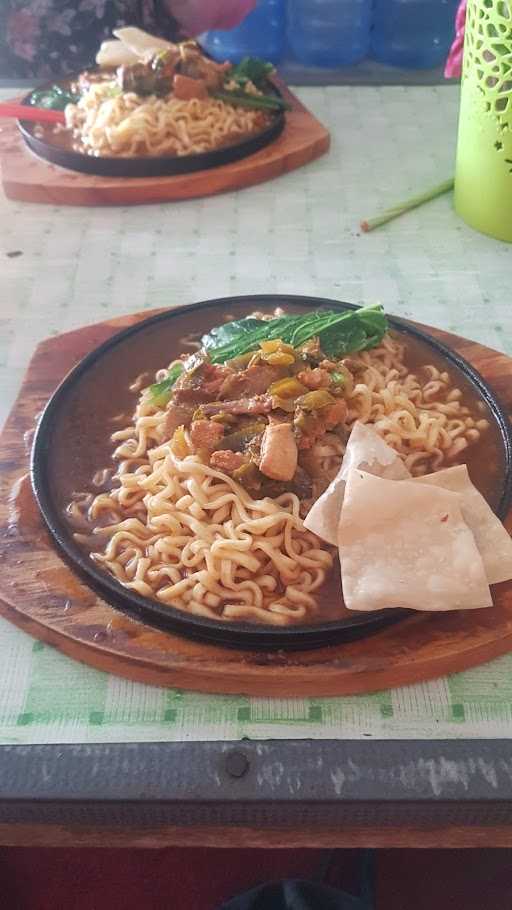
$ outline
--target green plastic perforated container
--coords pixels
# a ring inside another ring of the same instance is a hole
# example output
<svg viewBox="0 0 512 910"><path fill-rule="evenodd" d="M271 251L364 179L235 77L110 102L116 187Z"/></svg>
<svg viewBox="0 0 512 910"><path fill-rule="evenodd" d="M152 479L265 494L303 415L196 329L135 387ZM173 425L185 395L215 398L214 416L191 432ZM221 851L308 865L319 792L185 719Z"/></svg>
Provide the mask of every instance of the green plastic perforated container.
<svg viewBox="0 0 512 910"><path fill-rule="evenodd" d="M501 240L512 242L512 0L468 0L464 48L464 55L454 197L456 211L471 227Z"/></svg>

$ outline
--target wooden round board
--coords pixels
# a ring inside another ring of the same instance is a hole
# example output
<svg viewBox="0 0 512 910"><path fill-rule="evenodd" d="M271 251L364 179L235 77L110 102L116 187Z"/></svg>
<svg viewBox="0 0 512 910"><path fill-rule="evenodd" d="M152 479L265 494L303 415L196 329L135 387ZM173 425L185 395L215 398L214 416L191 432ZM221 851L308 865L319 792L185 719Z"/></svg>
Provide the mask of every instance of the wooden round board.
<svg viewBox="0 0 512 910"><path fill-rule="evenodd" d="M330 136L325 128L283 84L279 83L280 91L293 108L286 115L286 126L280 137L263 149L231 164L177 176L136 178L102 177L70 171L39 159L26 147L15 122L5 120L0 137L0 157L2 185L6 196L11 199L57 205L124 205L157 203L210 195L246 187L269 180L302 166L324 154L329 148Z"/></svg>
<svg viewBox="0 0 512 910"><path fill-rule="evenodd" d="M70 656L106 671L148 683L220 693L239 693L263 696L317 696L354 694L420 681L468 668L512 650L512 583L494 587L494 609L440 614L417 614L366 639L306 652L248 652L189 641L132 620L106 603L71 572L55 549L34 503L28 476L30 446L36 417L63 376L80 358L117 331L151 315L146 312L90 326L41 342L31 361L18 398L0 438L0 614L39 639L48 642ZM429 328L430 333L460 352L483 374L508 409L512 411L512 359L468 340ZM509 529L512 523L512 512L508 517Z"/></svg>

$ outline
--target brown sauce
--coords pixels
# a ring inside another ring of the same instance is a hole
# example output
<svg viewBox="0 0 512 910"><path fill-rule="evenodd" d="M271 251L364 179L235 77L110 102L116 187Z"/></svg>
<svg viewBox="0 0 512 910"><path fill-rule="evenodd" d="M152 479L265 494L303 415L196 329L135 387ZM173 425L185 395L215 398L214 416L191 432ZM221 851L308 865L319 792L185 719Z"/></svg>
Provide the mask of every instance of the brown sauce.
<svg viewBox="0 0 512 910"><path fill-rule="evenodd" d="M186 350L179 340L205 332L228 317L236 319L248 314L246 306L230 304L229 312L221 313L220 308L179 313L171 320L148 326L141 332L125 339L94 364L74 387L61 411L52 442L52 458L50 466L50 480L56 501L63 514L75 492L99 492L91 480L98 470L110 466L114 445L110 440L111 433L130 423L139 393L128 388L142 372L152 375ZM501 499L504 470L504 456L499 430L489 409L462 373L453 365L449 364L434 350L420 340L406 336L407 364L411 372L417 372L421 366L431 364L451 375L454 387L461 388L464 403L475 413L489 421L489 426L480 439L463 453L472 481L494 509ZM318 621L334 620L344 616L354 616L342 604L339 565L338 560L318 596ZM126 415L125 423L113 420L120 414ZM304 311L299 307L287 307L287 311Z"/></svg>

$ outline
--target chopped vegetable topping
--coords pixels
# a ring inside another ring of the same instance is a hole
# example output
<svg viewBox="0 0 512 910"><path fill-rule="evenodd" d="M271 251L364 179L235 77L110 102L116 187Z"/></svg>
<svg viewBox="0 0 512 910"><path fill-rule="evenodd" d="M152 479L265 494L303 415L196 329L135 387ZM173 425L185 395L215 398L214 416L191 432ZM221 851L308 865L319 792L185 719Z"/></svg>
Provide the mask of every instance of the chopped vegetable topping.
<svg viewBox="0 0 512 910"><path fill-rule="evenodd" d="M249 81L253 83L256 87L260 88L267 83L269 76L273 74L274 70L273 64L254 57L245 57L236 65L230 70L229 79L242 87Z"/></svg>
<svg viewBox="0 0 512 910"><path fill-rule="evenodd" d="M259 496L277 496L286 490L298 493L302 508L326 480L324 459L341 452L348 433L346 393L355 385L350 363L344 356L349 352L363 350L378 344L387 328L387 320L380 306L345 312L322 311L264 319L253 317L225 323L204 336L202 349L173 365L165 379L151 387L152 401L156 406L167 409L166 427L174 453L181 458L190 454L231 476ZM354 360L355 371L360 361Z"/></svg>
<svg viewBox="0 0 512 910"><path fill-rule="evenodd" d="M185 365L178 363L171 368L166 378L160 382L153 384L150 388L153 403L158 407L165 407L171 396L172 389L176 381L183 371Z"/></svg>
<svg viewBox="0 0 512 910"><path fill-rule="evenodd" d="M214 329L202 339L203 346L209 353L213 363L222 363L256 348L262 340L279 339L295 348L299 348L305 342L315 337L319 338L323 353L330 357L341 357L350 352L364 350L375 346L380 342L387 329L387 320L381 305L375 305L349 311L335 312L326 310L296 315L285 315L270 320L256 319L252 317L228 323Z"/></svg>
<svg viewBox="0 0 512 910"><path fill-rule="evenodd" d="M306 387L294 377L288 377L272 383L272 384L269 388L269 394L285 399L290 399L297 398L306 393Z"/></svg>
<svg viewBox="0 0 512 910"><path fill-rule="evenodd" d="M319 389L307 393L298 399L296 403L298 407L307 412L318 410L334 404L336 399L325 389Z"/></svg>

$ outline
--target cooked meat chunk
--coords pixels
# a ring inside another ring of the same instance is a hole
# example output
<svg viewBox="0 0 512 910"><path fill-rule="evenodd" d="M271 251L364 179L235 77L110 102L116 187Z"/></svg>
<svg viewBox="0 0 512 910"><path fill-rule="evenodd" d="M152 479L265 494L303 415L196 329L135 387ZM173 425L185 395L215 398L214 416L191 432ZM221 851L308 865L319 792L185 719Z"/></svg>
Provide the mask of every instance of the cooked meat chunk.
<svg viewBox="0 0 512 910"><path fill-rule="evenodd" d="M308 472L299 465L295 473L291 484L290 491L295 493L302 500L308 500L312 497L313 491L313 481Z"/></svg>
<svg viewBox="0 0 512 910"><path fill-rule="evenodd" d="M208 395L202 387L194 386L190 385L175 389L173 393L173 399L177 405L198 405L215 397L214 395Z"/></svg>
<svg viewBox="0 0 512 910"><path fill-rule="evenodd" d="M308 418L307 428L301 431L298 443L299 449L310 449L314 444L316 440L325 433L326 428L324 420L320 417L311 415Z"/></svg>
<svg viewBox="0 0 512 910"><path fill-rule="evenodd" d="M172 403L168 406L165 428L167 438L171 438L175 430L180 426L187 426L190 424L195 409L190 407Z"/></svg>
<svg viewBox="0 0 512 910"><path fill-rule="evenodd" d="M365 368L365 363L354 358L348 357L344 357L341 361L342 366L349 370L350 372L354 373L358 373L362 372Z"/></svg>
<svg viewBox="0 0 512 910"><path fill-rule="evenodd" d="M117 80L119 85L124 92L133 92L140 95L149 95L153 93L155 85L155 74L147 64L141 62L133 64L120 66L117 71Z"/></svg>
<svg viewBox="0 0 512 910"><path fill-rule="evenodd" d="M193 99L198 99L203 100L208 98L208 91L206 83L201 79L192 78L178 72L174 77L173 82L173 94L176 99L186 101Z"/></svg>
<svg viewBox="0 0 512 910"><path fill-rule="evenodd" d="M179 46L175 45L155 54L149 63L152 69L162 79L172 80L181 59Z"/></svg>
<svg viewBox="0 0 512 910"><path fill-rule="evenodd" d="M196 366L193 371L183 373L176 382L173 392L173 400L178 404L186 403L197 404L214 400L218 397L218 393L227 373L231 372L224 367L212 365L205 361Z"/></svg>
<svg viewBox="0 0 512 910"><path fill-rule="evenodd" d="M176 66L180 58L179 48L171 46L168 50L158 53L146 62L139 62L132 64L120 66L117 71L117 81L123 91L132 92L142 96L153 95L163 96L170 93Z"/></svg>
<svg viewBox="0 0 512 910"><path fill-rule="evenodd" d="M180 73L194 80L201 80L210 91L214 91L221 88L227 71L232 68L230 63L218 63L203 56L199 48L193 44L188 45L182 45L182 57L178 68Z"/></svg>
<svg viewBox="0 0 512 910"><path fill-rule="evenodd" d="M224 384L231 376L235 375L233 371L229 367L217 365L214 366L208 365L208 369L206 375L206 380L203 384L204 390L209 394L213 394L218 397L222 397L222 391Z"/></svg>
<svg viewBox="0 0 512 910"><path fill-rule="evenodd" d="M266 414L270 412L272 408L272 400L270 396L263 395L252 398L243 399L232 401L219 401L207 404L201 408L205 416L215 415L223 412L235 415L250 414Z"/></svg>
<svg viewBox="0 0 512 910"><path fill-rule="evenodd" d="M291 480L296 472L298 460L298 450L291 424L286 423L268 425L263 435L261 447L260 471L268 477L276 480L285 481Z"/></svg>
<svg viewBox="0 0 512 910"><path fill-rule="evenodd" d="M241 453L233 452L229 450L220 450L214 452L211 456L210 461L210 465L215 468L226 473L231 474L249 460L246 456Z"/></svg>
<svg viewBox="0 0 512 910"><path fill-rule="evenodd" d="M132 92L140 96L159 95L164 95L170 92L172 83L170 78L166 77L159 73L152 70L150 64L140 63L120 66L117 71L117 81L123 92Z"/></svg>
<svg viewBox="0 0 512 910"><path fill-rule="evenodd" d="M202 448L210 450L214 450L224 434L224 429L222 424L207 420L200 419L192 422L190 432L190 438L193 445L196 450Z"/></svg>
<svg viewBox="0 0 512 910"><path fill-rule="evenodd" d="M263 365L255 365L238 372L234 372L226 378L220 389L220 397L227 397L232 398L246 396L260 395L266 392L271 384L281 378L287 372L280 367L262 364Z"/></svg>
<svg viewBox="0 0 512 910"><path fill-rule="evenodd" d="M325 370L320 368L313 368L315 369L301 371L297 376L297 379L310 390L316 390L329 387L331 380L329 373Z"/></svg>
<svg viewBox="0 0 512 910"><path fill-rule="evenodd" d="M323 417L325 421L326 430L332 429L344 421L347 414L347 405L345 399L337 399L335 403L325 410Z"/></svg>

